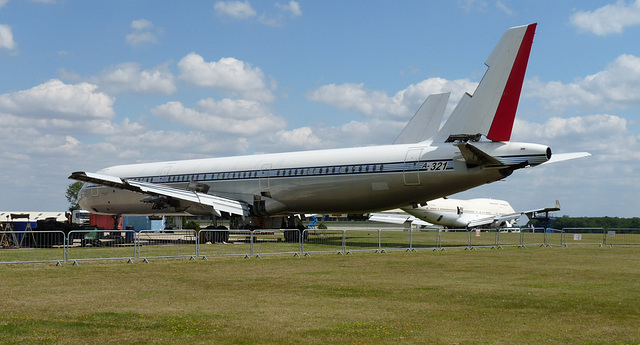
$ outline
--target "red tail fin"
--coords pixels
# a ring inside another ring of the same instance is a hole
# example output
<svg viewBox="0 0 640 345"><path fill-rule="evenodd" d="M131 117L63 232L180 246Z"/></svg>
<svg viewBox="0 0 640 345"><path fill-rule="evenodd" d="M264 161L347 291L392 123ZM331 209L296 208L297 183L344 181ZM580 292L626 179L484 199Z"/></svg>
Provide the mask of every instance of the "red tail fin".
<svg viewBox="0 0 640 345"><path fill-rule="evenodd" d="M536 25L535 23L528 26L524 38L517 54L515 62L508 79L505 88L489 131L486 137L493 141L508 141L510 138L523 83L535 31Z"/></svg>

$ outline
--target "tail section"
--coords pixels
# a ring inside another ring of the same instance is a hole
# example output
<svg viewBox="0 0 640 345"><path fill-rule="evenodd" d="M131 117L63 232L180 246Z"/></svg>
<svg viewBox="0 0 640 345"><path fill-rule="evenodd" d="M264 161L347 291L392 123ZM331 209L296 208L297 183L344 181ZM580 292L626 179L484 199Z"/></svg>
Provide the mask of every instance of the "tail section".
<svg viewBox="0 0 640 345"><path fill-rule="evenodd" d="M481 134L493 141L508 141L510 138L534 35L537 23L511 28L505 32L486 62L488 69L473 95L465 94L460 101L445 124L434 139L438 141L445 141L452 135L472 135Z"/></svg>
<svg viewBox="0 0 640 345"><path fill-rule="evenodd" d="M409 144L424 141L432 137L438 132L450 94L450 92L438 94L431 94L428 97L394 142L393 144Z"/></svg>

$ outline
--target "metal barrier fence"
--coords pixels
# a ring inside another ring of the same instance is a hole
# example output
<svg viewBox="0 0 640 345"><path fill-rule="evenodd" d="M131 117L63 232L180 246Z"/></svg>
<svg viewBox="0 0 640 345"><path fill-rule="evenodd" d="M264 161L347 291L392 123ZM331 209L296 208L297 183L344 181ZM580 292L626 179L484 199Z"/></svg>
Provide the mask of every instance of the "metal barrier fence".
<svg viewBox="0 0 640 345"><path fill-rule="evenodd" d="M611 228L606 231L604 238L604 245L640 245L640 229L620 228Z"/></svg>
<svg viewBox="0 0 640 345"><path fill-rule="evenodd" d="M563 228L563 243L565 246L570 245L604 245L604 236L605 230L602 228Z"/></svg>
<svg viewBox="0 0 640 345"><path fill-rule="evenodd" d="M142 259L146 261L152 258L170 258L187 257L194 258L198 256L198 238L195 230L183 230L167 232L157 232L150 230L143 230L135 234L135 246L137 250L137 258Z"/></svg>
<svg viewBox="0 0 640 345"><path fill-rule="evenodd" d="M101 230L71 230L67 235L65 261L77 264L81 261L100 260L126 260L130 261L136 258L135 232L131 230L123 231L117 231L111 230L107 231Z"/></svg>
<svg viewBox="0 0 640 345"><path fill-rule="evenodd" d="M0 263L40 263L55 262L60 265L65 261L66 237L63 231L44 231L40 232L28 231L0 231Z"/></svg>
<svg viewBox="0 0 640 345"><path fill-rule="evenodd" d="M216 256L242 256L247 257L278 254L307 255L314 253L328 253L351 254L362 251L385 252L389 250L445 250L451 248L475 249L481 247L500 249L507 246L522 248L529 246L563 246L584 244L597 245L640 245L640 229L569 228L560 230L550 229L515 228L482 230L440 229L427 229L413 230L401 228L385 228L381 229L359 229L329 230L307 229L303 231L278 229L266 230L236 230L214 229L162 231L143 230L136 232L132 230L76 230L65 233L61 231L0 231L0 264L54 262L58 264L69 262L76 264L83 261L98 260L124 260L131 262L136 259L147 261L156 258L177 258L184 257L205 259Z"/></svg>

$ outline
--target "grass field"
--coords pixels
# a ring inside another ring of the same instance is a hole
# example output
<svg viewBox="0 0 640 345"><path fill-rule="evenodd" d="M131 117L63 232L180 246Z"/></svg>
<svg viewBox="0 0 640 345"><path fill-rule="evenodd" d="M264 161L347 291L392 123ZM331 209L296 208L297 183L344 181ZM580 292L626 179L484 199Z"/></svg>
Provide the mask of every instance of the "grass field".
<svg viewBox="0 0 640 345"><path fill-rule="evenodd" d="M567 248L539 248L467 251L463 250L374 253L361 251L353 255L315 254L311 257L271 256L256 258L221 257L208 260L163 259L127 264L122 261L94 262L56 267L51 264L1 265L0 344L101 344L105 343L198 344L224 343L245 344L382 344L511 344L515 343L538 344L640 344L640 248L631 246L604 247L576 246Z"/></svg>

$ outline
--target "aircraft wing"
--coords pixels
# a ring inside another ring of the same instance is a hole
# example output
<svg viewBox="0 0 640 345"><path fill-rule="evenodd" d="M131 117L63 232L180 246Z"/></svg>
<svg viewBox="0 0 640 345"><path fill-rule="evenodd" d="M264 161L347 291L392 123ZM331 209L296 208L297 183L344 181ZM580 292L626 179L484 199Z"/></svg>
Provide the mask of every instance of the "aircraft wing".
<svg viewBox="0 0 640 345"><path fill-rule="evenodd" d="M232 199L189 190L178 189L153 183L142 182L135 180L124 179L113 176L94 173L82 172L73 172L69 178L76 180L140 193L148 195L153 197L158 196L174 199L200 206L211 207L215 214L220 215L220 211L245 216L249 214L248 204Z"/></svg>
<svg viewBox="0 0 640 345"><path fill-rule="evenodd" d="M521 212L524 214L529 218L531 219L533 214L534 215L540 213L546 213L554 211L559 211L560 209L560 204L558 200L556 200L556 202L555 207L545 207L547 208L533 210Z"/></svg>
<svg viewBox="0 0 640 345"><path fill-rule="evenodd" d="M424 221L418 218L411 215L405 214L378 213L371 213L368 220L372 221L395 224L404 224L405 222L409 222L413 225L427 226L434 225Z"/></svg>
<svg viewBox="0 0 640 345"><path fill-rule="evenodd" d="M490 225L493 227L502 227L503 222L511 222L519 218L523 214L531 219L533 215L540 213L547 213L553 211L560 211L560 204L557 199L555 207L548 207L540 209L526 211L515 213L507 214L499 216L494 216L473 220L469 222L468 227L472 228L481 226Z"/></svg>
<svg viewBox="0 0 640 345"><path fill-rule="evenodd" d="M477 219L470 221L467 227L470 228L478 227L487 225L491 225L491 227L503 227L503 223L511 222L517 219L521 216L521 213L514 213L498 216L494 216L483 218Z"/></svg>

